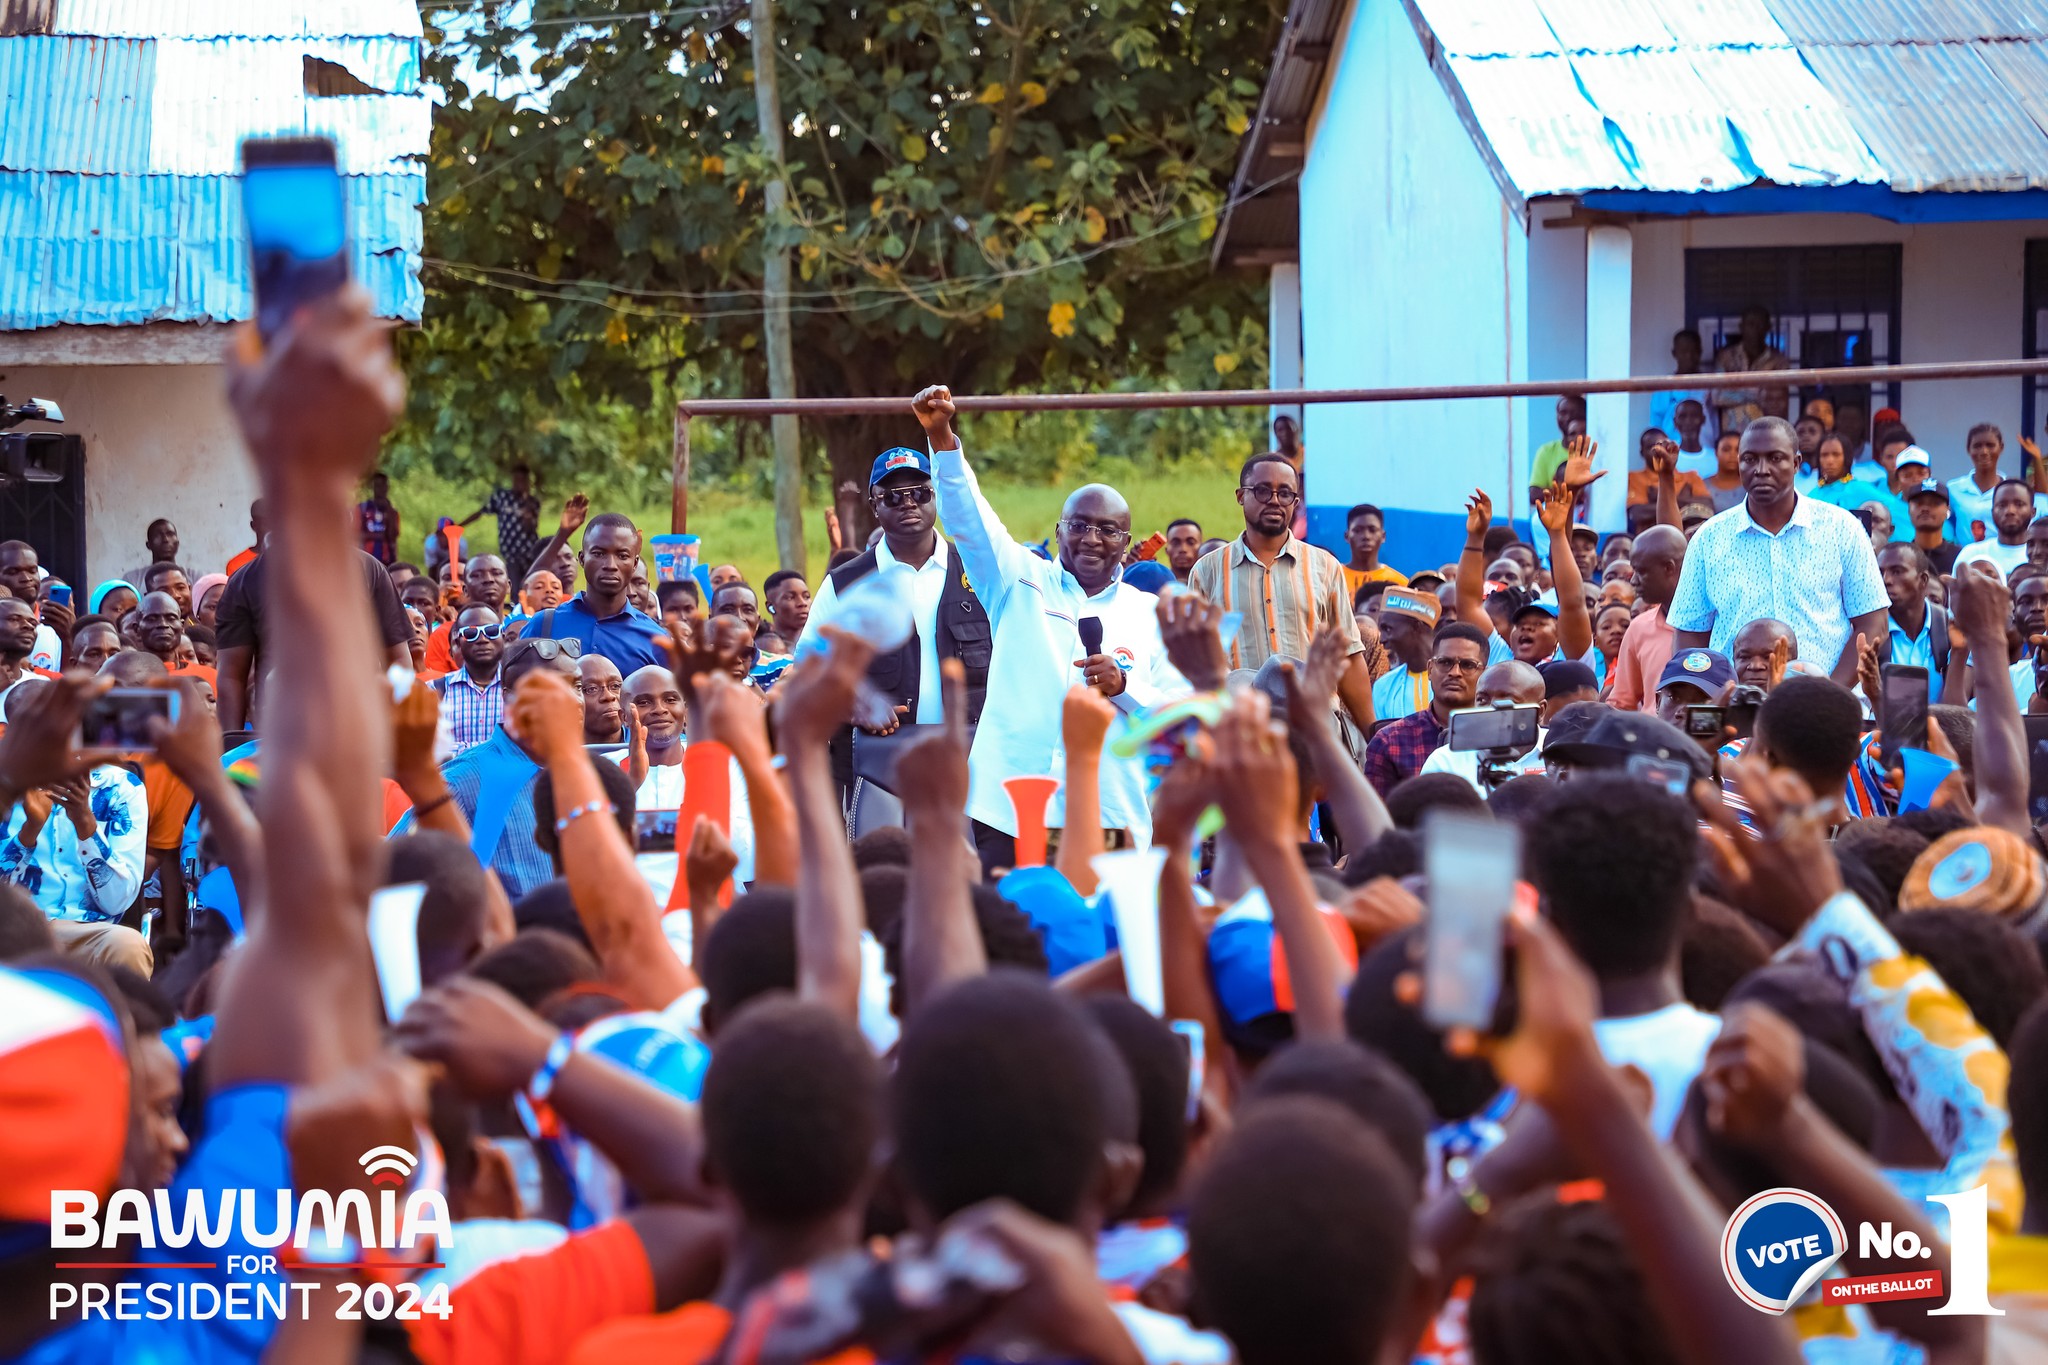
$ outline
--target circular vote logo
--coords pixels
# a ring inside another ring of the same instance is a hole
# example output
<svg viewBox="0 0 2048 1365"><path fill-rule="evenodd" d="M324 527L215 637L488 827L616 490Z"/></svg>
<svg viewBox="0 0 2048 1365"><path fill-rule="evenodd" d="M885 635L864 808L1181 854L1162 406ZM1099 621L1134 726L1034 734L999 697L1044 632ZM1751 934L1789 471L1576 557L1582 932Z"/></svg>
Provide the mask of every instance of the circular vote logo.
<svg viewBox="0 0 2048 1365"><path fill-rule="evenodd" d="M1722 1263L1727 1280L1738 1296L1758 1311L1780 1316L1802 1297L1845 1253L1846 1235L1841 1220L1826 1203L1810 1193L1794 1188L1773 1188L1757 1194L1738 1207L1723 1230Z"/></svg>

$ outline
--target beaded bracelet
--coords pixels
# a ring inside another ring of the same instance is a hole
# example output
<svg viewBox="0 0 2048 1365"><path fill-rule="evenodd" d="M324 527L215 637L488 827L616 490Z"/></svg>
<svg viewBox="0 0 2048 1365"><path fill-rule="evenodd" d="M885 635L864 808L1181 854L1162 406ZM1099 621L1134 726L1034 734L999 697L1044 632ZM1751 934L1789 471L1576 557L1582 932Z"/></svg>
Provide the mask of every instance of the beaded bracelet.
<svg viewBox="0 0 2048 1365"><path fill-rule="evenodd" d="M575 820L584 816L602 812L615 813L616 807L598 798L584 805L570 808L555 821L555 830L558 835L563 834Z"/></svg>
<svg viewBox="0 0 2048 1365"><path fill-rule="evenodd" d="M536 1104L546 1101L551 1093L558 1075L573 1053L573 1038L565 1032L557 1035L550 1047L543 1062L526 1086L526 1095Z"/></svg>

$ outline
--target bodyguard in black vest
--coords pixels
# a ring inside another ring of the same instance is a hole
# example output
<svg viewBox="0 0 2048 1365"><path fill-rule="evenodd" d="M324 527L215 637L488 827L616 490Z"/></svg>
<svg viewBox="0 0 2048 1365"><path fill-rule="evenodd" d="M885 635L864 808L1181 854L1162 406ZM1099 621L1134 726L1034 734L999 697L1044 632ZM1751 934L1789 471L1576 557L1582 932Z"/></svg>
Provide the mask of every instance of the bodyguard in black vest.
<svg viewBox="0 0 2048 1365"><path fill-rule="evenodd" d="M970 589L957 551L938 535L929 456L925 452L900 447L883 452L872 465L868 496L871 509L884 534L870 549L827 575L813 604L805 635L833 621L838 598L860 579L881 569L912 573L914 635L898 650L876 656L869 669L869 682L896 706L898 719L885 727L865 731L878 737L894 734L900 724L940 724L944 719L939 664L947 658L959 658L966 672L969 726L978 721L985 694L992 649L992 630L986 611ZM856 740L834 744L835 764L844 785L854 789L852 751ZM868 810L860 823L865 824L890 823L887 812Z"/></svg>

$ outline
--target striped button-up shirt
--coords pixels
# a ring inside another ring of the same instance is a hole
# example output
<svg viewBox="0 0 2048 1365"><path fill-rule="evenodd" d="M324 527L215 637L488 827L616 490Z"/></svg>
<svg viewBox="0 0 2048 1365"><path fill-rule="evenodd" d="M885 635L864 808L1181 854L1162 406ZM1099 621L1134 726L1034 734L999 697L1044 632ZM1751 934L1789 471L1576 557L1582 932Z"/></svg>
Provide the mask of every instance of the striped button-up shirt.
<svg viewBox="0 0 2048 1365"><path fill-rule="evenodd" d="M1193 567L1188 583L1207 600L1243 617L1230 649L1231 668L1257 669L1269 658L1279 654L1299 660L1306 658L1310 641L1318 631L1336 629L1345 637L1348 656L1363 653L1343 567L1330 553L1291 536L1282 546L1270 568L1251 553L1243 535L1200 558Z"/></svg>
<svg viewBox="0 0 2048 1365"><path fill-rule="evenodd" d="M464 667L428 683L440 696L454 746L454 751L458 753L489 740L503 719L504 703L500 673L496 671L483 683L476 682Z"/></svg>

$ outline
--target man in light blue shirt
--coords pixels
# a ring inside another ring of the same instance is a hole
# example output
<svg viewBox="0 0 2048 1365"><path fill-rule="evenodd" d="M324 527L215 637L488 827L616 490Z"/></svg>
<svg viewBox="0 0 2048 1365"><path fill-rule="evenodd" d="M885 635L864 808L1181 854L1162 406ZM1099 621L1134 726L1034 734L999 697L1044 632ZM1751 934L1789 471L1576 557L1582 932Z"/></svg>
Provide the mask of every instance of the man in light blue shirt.
<svg viewBox="0 0 2048 1365"><path fill-rule="evenodd" d="M1852 513L1797 494L1793 482L1797 461L1794 431L1781 417L1754 420L1742 435L1739 466L1745 501L1713 517L1693 536L1667 618L1676 632L1676 652L1706 646L1727 654L1737 630L1764 616L1786 623L1799 641L1799 656L1826 670L1846 688L1855 685L1858 635L1882 643L1888 600L1869 537Z"/></svg>
<svg viewBox="0 0 2048 1365"><path fill-rule="evenodd" d="M1928 601L1927 591L1932 575L1922 551L1910 543L1895 542L1886 546L1876 557L1890 605L1887 614L1891 665L1924 667L1928 672L1929 703L1940 703L1949 667L1950 643L1946 613Z"/></svg>
<svg viewBox="0 0 2048 1365"><path fill-rule="evenodd" d="M1374 718L1381 722L1395 720L1429 708L1434 698L1427 664L1433 651L1433 636L1441 615L1441 603L1434 593L1403 587L1389 587L1382 597L1379 622L1382 641L1393 661L1393 666L1373 684Z"/></svg>

